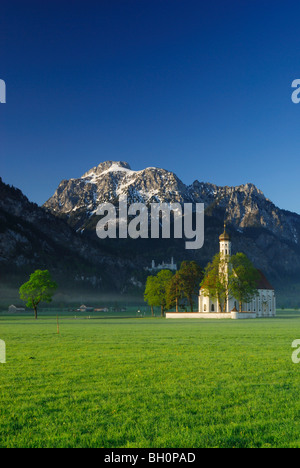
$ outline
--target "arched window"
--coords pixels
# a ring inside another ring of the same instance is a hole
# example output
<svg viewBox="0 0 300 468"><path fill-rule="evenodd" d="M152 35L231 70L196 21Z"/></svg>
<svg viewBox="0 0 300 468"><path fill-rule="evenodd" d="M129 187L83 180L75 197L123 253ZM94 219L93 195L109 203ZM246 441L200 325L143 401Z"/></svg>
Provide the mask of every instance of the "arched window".
<svg viewBox="0 0 300 468"><path fill-rule="evenodd" d="M204 305L204 312L208 311L207 310L207 307L205 303Z"/></svg>
<svg viewBox="0 0 300 468"><path fill-rule="evenodd" d="M211 312L214 312L215 311L215 307L213 303L211 306Z"/></svg>

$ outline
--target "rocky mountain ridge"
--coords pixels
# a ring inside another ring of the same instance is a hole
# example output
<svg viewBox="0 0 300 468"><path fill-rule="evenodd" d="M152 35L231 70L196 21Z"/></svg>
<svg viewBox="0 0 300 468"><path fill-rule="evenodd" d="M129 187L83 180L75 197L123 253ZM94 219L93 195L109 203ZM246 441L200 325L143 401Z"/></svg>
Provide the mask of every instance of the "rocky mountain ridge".
<svg viewBox="0 0 300 468"><path fill-rule="evenodd" d="M254 184L247 184L234 187L220 187L213 184L196 181L188 187L172 172L158 168L149 168L139 171L133 171L128 163L122 162L107 161L91 169L80 178L62 181L54 195L45 203L44 207L55 215L66 219L69 224L78 230L85 230L90 223L90 219L94 214L101 203L110 202L117 205L120 195L126 195L130 204L134 202L151 203L204 203L207 212L221 219L238 231L242 232L248 228L262 228L297 246L300 238L300 215L277 208Z"/></svg>

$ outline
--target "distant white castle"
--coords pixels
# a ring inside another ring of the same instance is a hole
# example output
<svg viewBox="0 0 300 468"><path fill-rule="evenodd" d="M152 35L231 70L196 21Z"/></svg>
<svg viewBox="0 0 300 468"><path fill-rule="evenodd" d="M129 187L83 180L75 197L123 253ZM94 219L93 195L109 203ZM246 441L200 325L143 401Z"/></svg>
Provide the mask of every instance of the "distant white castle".
<svg viewBox="0 0 300 468"><path fill-rule="evenodd" d="M174 259L172 256L171 261L171 263L165 263L163 260L162 264L160 264L156 265L154 260L152 260L152 264L151 268L147 268L148 271L152 271L165 270L177 271L177 264L174 263Z"/></svg>

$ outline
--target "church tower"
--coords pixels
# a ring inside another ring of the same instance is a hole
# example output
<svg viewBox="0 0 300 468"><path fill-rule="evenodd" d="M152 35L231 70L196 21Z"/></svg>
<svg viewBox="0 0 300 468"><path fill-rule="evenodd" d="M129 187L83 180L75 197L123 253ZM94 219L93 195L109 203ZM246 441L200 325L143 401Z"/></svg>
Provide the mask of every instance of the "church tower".
<svg viewBox="0 0 300 468"><path fill-rule="evenodd" d="M229 276L231 271L230 263L230 259L232 254L231 242L231 239L229 235L226 230L226 223L224 223L224 233L219 236L220 248L220 260L221 260L219 273L225 280L228 285ZM225 312L229 312L229 297L228 292L227 290L227 295L226 308Z"/></svg>
<svg viewBox="0 0 300 468"><path fill-rule="evenodd" d="M222 257L231 257L232 252L231 249L231 239L229 235L226 230L226 223L224 223L224 233L219 236L220 248L220 253Z"/></svg>

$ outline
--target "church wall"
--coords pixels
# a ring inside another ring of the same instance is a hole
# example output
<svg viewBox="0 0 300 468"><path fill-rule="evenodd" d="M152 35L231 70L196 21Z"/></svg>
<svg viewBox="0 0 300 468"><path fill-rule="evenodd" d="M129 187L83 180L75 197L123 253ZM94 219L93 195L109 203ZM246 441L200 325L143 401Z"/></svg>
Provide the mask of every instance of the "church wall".
<svg viewBox="0 0 300 468"><path fill-rule="evenodd" d="M276 305L275 290L265 290L259 289L256 297L249 303L243 303L243 312L256 312L257 317L271 317L276 315Z"/></svg>
<svg viewBox="0 0 300 468"><path fill-rule="evenodd" d="M200 291L199 300L199 304L198 308L199 312L212 313L216 312L215 313L219 312L219 308L218 301L215 299L211 299L210 297L206 296L203 295L202 291Z"/></svg>
<svg viewBox="0 0 300 468"><path fill-rule="evenodd" d="M276 316L276 301L275 292L272 290L258 290L258 295L249 303L242 303L242 311L247 312L256 313L257 317L272 317ZM200 291L199 300L199 304L198 311L204 313L219 313L219 306L217 300L213 300L208 297L203 295L202 291ZM228 299L227 308L226 312L231 312L234 308L239 309L239 304L236 299L232 297Z"/></svg>

